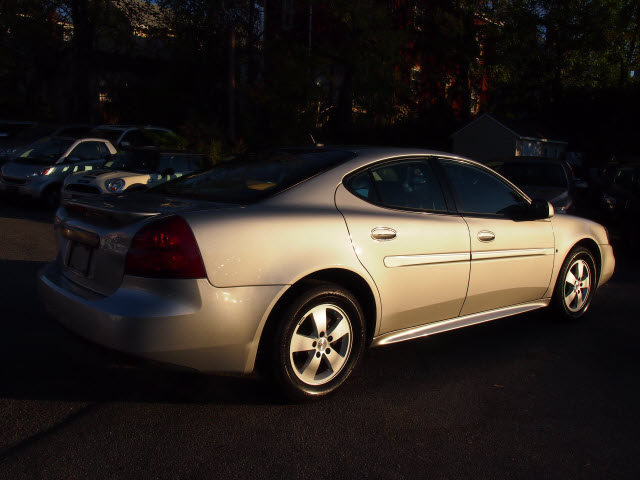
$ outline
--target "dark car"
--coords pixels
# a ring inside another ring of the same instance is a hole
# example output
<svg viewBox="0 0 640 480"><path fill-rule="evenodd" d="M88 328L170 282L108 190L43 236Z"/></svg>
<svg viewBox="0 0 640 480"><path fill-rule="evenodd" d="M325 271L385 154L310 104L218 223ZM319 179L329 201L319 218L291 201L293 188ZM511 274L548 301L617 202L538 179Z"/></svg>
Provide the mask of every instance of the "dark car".
<svg viewBox="0 0 640 480"><path fill-rule="evenodd" d="M557 213L569 213L574 211L574 197L575 182L571 168L566 162L559 160L534 157L517 157L508 160L496 168L497 171L518 186L531 198L538 198L546 200L552 204Z"/></svg>
<svg viewBox="0 0 640 480"><path fill-rule="evenodd" d="M0 122L0 165L17 157L35 142L45 137L78 137L85 136L93 127L89 125L62 125L46 124L34 122Z"/></svg>

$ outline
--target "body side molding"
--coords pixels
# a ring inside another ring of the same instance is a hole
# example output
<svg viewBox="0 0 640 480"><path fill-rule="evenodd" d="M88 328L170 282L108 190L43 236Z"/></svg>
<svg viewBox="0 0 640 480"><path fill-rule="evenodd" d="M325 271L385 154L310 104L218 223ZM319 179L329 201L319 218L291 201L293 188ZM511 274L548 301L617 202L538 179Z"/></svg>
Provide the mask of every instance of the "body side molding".
<svg viewBox="0 0 640 480"><path fill-rule="evenodd" d="M380 346L409 340L439 333L489 321L541 308L546 307L550 304L550 298L545 298L539 300L488 311L473 314L465 316L432 323L420 326L387 333L373 339L371 346Z"/></svg>

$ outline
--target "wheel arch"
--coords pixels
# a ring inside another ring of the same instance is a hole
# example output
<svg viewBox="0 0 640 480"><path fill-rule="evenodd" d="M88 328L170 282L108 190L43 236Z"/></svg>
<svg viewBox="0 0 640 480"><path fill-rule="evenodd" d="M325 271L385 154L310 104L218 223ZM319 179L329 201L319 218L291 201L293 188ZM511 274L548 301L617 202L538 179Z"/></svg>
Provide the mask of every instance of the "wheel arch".
<svg viewBox="0 0 640 480"><path fill-rule="evenodd" d="M584 238L573 245L567 254L577 247L583 247L590 251L594 259L596 268L596 280L595 284L597 285L599 281L602 264L602 258L600 249L597 243L593 239L589 238Z"/></svg>
<svg viewBox="0 0 640 480"><path fill-rule="evenodd" d="M367 281L359 274L343 268L329 268L314 272L296 281L277 301L268 316L260 336L256 360L256 367L260 364L266 353L269 340L277 325L277 318L289 304L291 299L314 284L321 283L331 283L349 290L357 299L363 311L366 329L366 346L370 345L375 334L378 315L378 308L373 290Z"/></svg>

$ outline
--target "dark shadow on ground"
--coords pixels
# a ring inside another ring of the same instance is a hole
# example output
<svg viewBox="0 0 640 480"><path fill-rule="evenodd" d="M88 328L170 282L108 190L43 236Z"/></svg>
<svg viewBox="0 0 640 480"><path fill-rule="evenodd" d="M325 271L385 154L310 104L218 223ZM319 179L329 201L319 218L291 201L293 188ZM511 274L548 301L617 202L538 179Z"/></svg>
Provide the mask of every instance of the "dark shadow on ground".
<svg viewBox="0 0 640 480"><path fill-rule="evenodd" d="M38 202L26 197L9 197L5 195L0 195L0 217L8 218L23 219L45 223L53 223L55 212L53 209L46 209Z"/></svg>

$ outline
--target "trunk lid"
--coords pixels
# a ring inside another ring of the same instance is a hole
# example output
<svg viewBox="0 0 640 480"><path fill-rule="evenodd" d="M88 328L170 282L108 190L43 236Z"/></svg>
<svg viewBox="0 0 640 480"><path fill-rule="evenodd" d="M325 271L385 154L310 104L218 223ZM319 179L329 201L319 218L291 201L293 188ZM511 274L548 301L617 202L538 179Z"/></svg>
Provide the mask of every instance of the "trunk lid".
<svg viewBox="0 0 640 480"><path fill-rule="evenodd" d="M57 213L55 223L59 247L58 261L65 276L74 282L95 292L106 296L115 292L121 284L124 274L126 255L135 233L144 225L156 217L194 210L211 210L234 207L232 205L169 197L143 192L93 197L65 201Z"/></svg>

